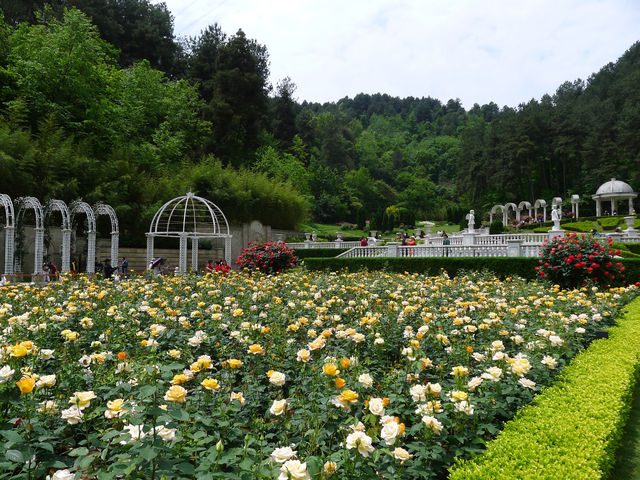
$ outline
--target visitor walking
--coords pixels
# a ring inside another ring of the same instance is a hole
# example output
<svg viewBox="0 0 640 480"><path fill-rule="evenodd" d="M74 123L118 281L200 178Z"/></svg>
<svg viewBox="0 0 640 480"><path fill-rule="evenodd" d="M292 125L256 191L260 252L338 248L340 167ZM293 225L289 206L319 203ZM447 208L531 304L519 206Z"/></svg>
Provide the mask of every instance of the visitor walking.
<svg viewBox="0 0 640 480"><path fill-rule="evenodd" d="M121 275L124 277L128 276L129 272L128 271L128 260L123 255L121 263Z"/></svg>

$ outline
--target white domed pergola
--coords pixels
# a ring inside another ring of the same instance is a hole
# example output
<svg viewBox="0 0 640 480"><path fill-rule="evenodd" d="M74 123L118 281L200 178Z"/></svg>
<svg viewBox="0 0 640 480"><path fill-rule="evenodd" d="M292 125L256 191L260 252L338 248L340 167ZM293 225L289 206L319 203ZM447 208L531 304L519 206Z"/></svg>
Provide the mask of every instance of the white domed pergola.
<svg viewBox="0 0 640 480"><path fill-rule="evenodd" d="M197 272L198 264L198 242L200 238L223 238L225 242L224 252L226 263L231 263L231 235L227 220L220 208L210 201L189 192L185 196L177 197L167 202L158 210L154 216L147 234L147 252L146 256L147 266L152 262L155 237L162 237L179 238L179 273L187 273L187 239L191 239L192 251L192 268Z"/></svg>
<svg viewBox="0 0 640 480"><path fill-rule="evenodd" d="M612 178L610 181L603 183L592 197L592 198L596 203L596 216L602 216L602 202L611 202L611 206L610 215L617 211L617 206L618 202L628 201L628 214L633 215L633 199L637 197L637 193L634 192L630 185L622 181Z"/></svg>

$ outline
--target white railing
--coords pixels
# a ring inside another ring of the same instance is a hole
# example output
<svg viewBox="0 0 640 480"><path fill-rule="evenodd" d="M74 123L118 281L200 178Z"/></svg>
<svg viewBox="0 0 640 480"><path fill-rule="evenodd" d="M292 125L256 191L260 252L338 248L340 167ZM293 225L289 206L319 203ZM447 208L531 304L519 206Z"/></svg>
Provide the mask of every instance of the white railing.
<svg viewBox="0 0 640 480"><path fill-rule="evenodd" d="M404 246L392 243L382 247L355 247L337 256L343 258L399 257L406 258L447 257L501 257L516 256L537 257L541 247L534 245L517 245L516 249L510 251L509 245L451 245L447 246L429 245Z"/></svg>
<svg viewBox="0 0 640 480"><path fill-rule="evenodd" d="M336 241L334 242L304 242L286 243L286 246L292 249L301 248L299 249L330 248L352 248L360 245L360 241Z"/></svg>

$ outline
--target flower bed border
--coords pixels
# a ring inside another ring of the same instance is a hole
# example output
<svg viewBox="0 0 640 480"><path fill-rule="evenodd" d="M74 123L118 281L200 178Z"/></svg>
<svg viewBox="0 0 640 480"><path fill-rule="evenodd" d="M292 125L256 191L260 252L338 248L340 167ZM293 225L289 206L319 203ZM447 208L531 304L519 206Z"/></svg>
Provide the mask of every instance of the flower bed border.
<svg viewBox="0 0 640 480"><path fill-rule="evenodd" d="M427 273L431 275L438 275L445 269L451 277L457 275L462 271L491 271L501 278L516 275L526 279L536 279L540 278L534 268L539 265L539 259L530 257L445 257L415 258L380 257L376 258L304 258L304 266L309 270L339 270L345 268L355 271L365 269L372 271L379 270L385 270L394 272ZM621 261L625 267L626 280L627 284L640 281L640 258L625 258Z"/></svg>
<svg viewBox="0 0 640 480"><path fill-rule="evenodd" d="M625 307L627 313L609 331L610 339L596 341L585 351L576 356L554 384L518 413L515 419L508 423L496 439L489 443L486 451L474 459L456 464L450 470L449 480L490 480L511 479L560 480L571 478L586 480L606 480L615 462L615 453L622 437L630 409L632 395L637 383L637 375L640 368L640 297Z"/></svg>

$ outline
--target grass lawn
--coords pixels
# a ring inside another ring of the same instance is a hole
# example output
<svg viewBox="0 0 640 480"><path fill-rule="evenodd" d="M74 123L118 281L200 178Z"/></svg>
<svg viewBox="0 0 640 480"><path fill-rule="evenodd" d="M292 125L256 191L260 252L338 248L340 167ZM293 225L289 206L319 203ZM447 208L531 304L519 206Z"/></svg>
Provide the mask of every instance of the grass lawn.
<svg viewBox="0 0 640 480"><path fill-rule="evenodd" d="M640 480L640 385L638 385L634 393L631 408L631 413L623 437L622 443L616 454L616 464L611 475L609 480Z"/></svg>
<svg viewBox="0 0 640 480"><path fill-rule="evenodd" d="M299 231L312 233L314 230L319 238L327 238L330 234L334 239L337 232L341 232L344 236L355 237L359 237L367 235L367 232L360 230L342 230L338 225L332 224L327 224L308 222L310 223L301 224L298 228ZM434 233L438 231L443 231L449 234L460 231L459 225L434 225L432 231ZM384 235L385 238L390 239L395 237L395 231L400 231L399 227L398 229L394 231L394 234ZM409 233L413 232L413 229L404 229Z"/></svg>

